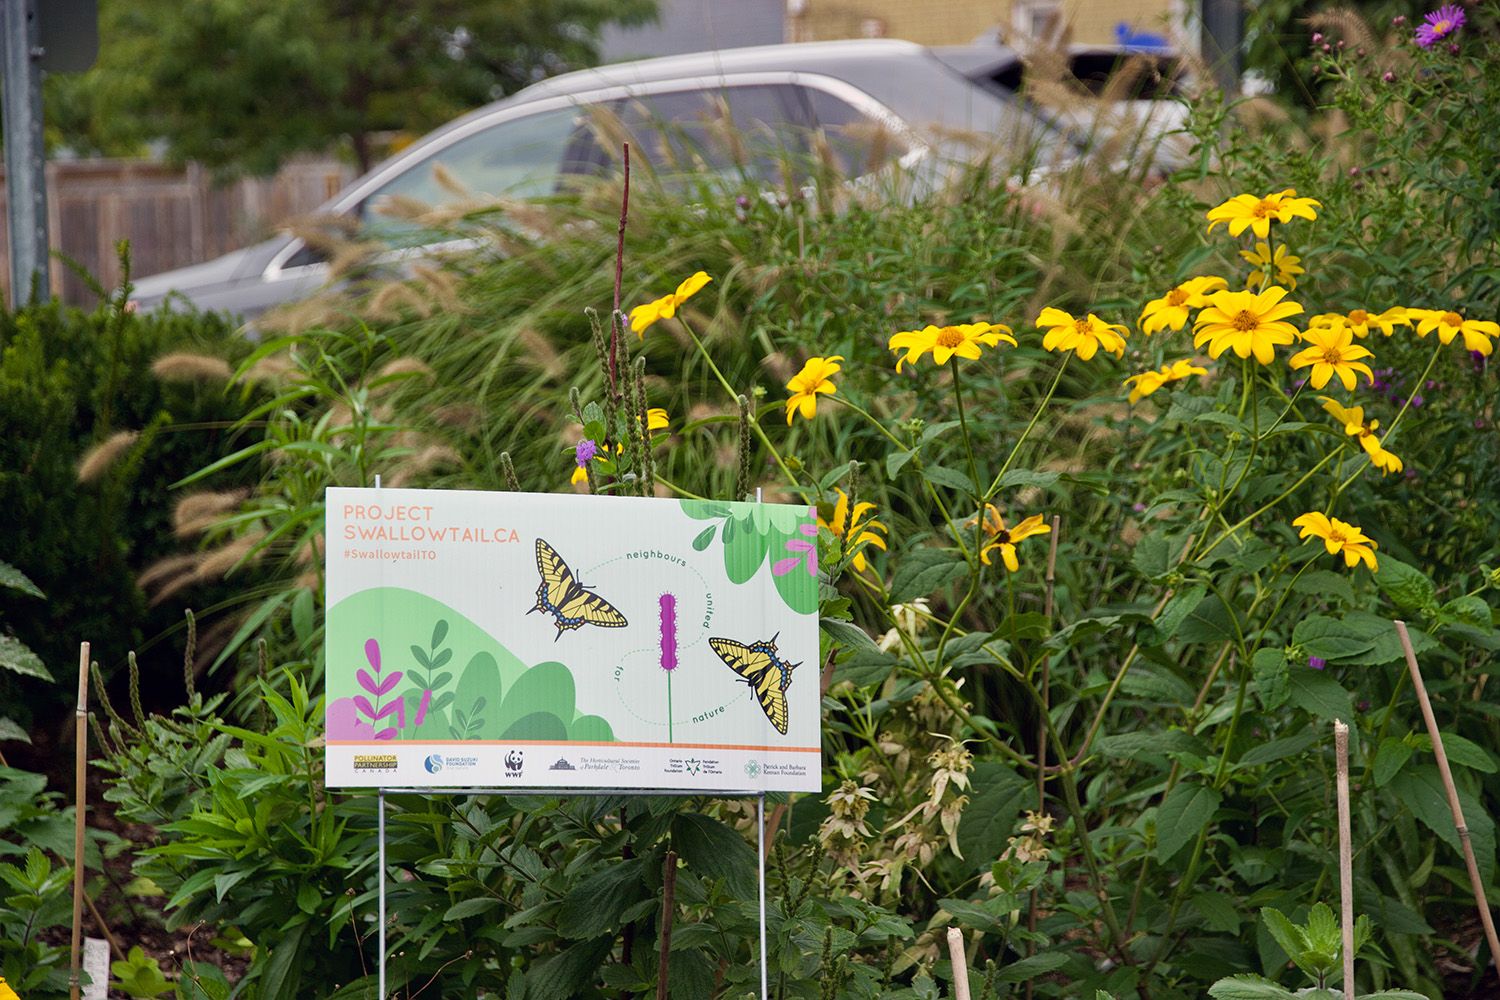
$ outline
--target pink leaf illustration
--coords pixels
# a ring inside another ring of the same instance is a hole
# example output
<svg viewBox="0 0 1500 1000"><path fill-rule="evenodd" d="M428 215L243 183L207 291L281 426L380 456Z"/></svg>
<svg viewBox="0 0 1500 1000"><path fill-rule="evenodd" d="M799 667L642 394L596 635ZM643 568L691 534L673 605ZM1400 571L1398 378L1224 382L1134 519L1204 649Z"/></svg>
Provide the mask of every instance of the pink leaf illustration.
<svg viewBox="0 0 1500 1000"><path fill-rule="evenodd" d="M373 719L378 717L375 714L375 710L369 699L362 695L358 695L354 697L354 702L361 714L368 718Z"/></svg>
<svg viewBox="0 0 1500 1000"><path fill-rule="evenodd" d="M801 561L799 557L792 557L777 561L772 567L772 572L774 576L782 576L792 571L799 562Z"/></svg>
<svg viewBox="0 0 1500 1000"><path fill-rule="evenodd" d="M383 707L371 714L370 718L375 721L382 719L394 714L400 723L404 717L403 702L398 699L389 702Z"/></svg>
<svg viewBox="0 0 1500 1000"><path fill-rule="evenodd" d="M414 723L415 726L421 726L424 721L432 699L433 692L429 690L423 690L421 699Z"/></svg>
<svg viewBox="0 0 1500 1000"><path fill-rule="evenodd" d="M390 692L399 682L403 675L402 671L393 671L392 675L386 675L379 686L376 694L382 696Z"/></svg>
<svg viewBox="0 0 1500 1000"><path fill-rule="evenodd" d="M366 669L360 668L357 672L357 678L360 685L365 691L378 696L385 692Z"/></svg>
<svg viewBox="0 0 1500 1000"><path fill-rule="evenodd" d="M366 657L371 666L377 674L381 672L381 654L379 645L377 640L374 637L367 639L364 648Z"/></svg>
<svg viewBox="0 0 1500 1000"><path fill-rule="evenodd" d="M393 740L397 733L397 729L393 727L377 732L375 738L378 740Z"/></svg>

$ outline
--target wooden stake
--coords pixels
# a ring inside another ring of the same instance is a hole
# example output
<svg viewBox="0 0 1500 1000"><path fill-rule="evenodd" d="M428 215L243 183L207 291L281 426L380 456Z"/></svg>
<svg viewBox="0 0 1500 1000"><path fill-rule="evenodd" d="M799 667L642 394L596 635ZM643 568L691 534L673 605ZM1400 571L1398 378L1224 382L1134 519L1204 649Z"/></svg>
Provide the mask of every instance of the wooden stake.
<svg viewBox="0 0 1500 1000"><path fill-rule="evenodd" d="M962 930L951 926L947 930L947 938L954 981L954 1000L972 1000L969 986L968 969Z"/></svg>
<svg viewBox="0 0 1500 1000"><path fill-rule="evenodd" d="M1486 897L1481 877L1440 733L1405 624L1398 620L1393 623L1401 643L1422 714L1433 745L1433 750L1463 851L1476 904L1490 950L1492 963L1500 964L1500 943Z"/></svg>
<svg viewBox="0 0 1500 1000"><path fill-rule="evenodd" d="M70 1000L80 1000L81 943L81 927L84 896L84 854L86 807L87 723L88 680L90 657L90 644L84 641L80 646L78 687L75 722L75 805L74 874L70 968Z"/></svg>
<svg viewBox="0 0 1500 1000"><path fill-rule="evenodd" d="M1350 809L1348 748L1349 728L1341 720L1334 720L1336 759L1336 778L1338 825L1343 967L1343 988L1345 1000L1354 1000L1354 916L1352 874L1352 839Z"/></svg>
<svg viewBox="0 0 1500 1000"><path fill-rule="evenodd" d="M669 848L664 862L662 914L660 940L659 944L657 1000L668 1000L670 946L675 904L675 883L678 855Z"/></svg>

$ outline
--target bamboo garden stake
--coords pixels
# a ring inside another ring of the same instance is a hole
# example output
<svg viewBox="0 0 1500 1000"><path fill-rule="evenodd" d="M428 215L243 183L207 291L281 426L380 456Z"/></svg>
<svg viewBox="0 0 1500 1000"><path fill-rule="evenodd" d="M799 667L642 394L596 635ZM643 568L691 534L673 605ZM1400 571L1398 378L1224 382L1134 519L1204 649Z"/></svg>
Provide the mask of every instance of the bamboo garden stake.
<svg viewBox="0 0 1500 1000"><path fill-rule="evenodd" d="M1484 890L1483 884L1442 740L1405 623L1398 620L1393 623L1400 640L1423 717L1433 745L1433 751L1457 830L1469 875L1473 892L1490 951L1491 962L1500 967L1500 944Z"/></svg>
<svg viewBox="0 0 1500 1000"><path fill-rule="evenodd" d="M1343 989L1345 1000L1355 1000L1354 975L1354 917L1352 871L1352 836L1350 811L1348 747L1349 727L1340 720L1334 720L1336 759L1336 785L1338 824L1343 974Z"/></svg>
<svg viewBox="0 0 1500 1000"><path fill-rule="evenodd" d="M84 641L80 645L78 689L75 724L75 807L74 874L70 969L70 1000L78 1000L80 993L81 944L81 926L84 892L83 876L85 825L87 740L87 683L90 659L90 644Z"/></svg>
<svg viewBox="0 0 1500 1000"><path fill-rule="evenodd" d="M954 982L954 1000L971 1000L968 975L968 967L962 930L950 926L947 930L947 939Z"/></svg>

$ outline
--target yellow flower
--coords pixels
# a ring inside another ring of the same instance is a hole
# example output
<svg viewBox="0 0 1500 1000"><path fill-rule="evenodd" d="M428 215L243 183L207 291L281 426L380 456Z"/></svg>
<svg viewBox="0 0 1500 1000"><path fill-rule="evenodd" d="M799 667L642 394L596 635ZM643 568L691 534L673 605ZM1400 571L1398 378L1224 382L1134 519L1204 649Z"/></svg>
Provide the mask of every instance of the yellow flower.
<svg viewBox="0 0 1500 1000"><path fill-rule="evenodd" d="M647 431L666 430L669 426L668 414L664 408L648 408L647 413Z"/></svg>
<svg viewBox="0 0 1500 1000"><path fill-rule="evenodd" d="M657 299L650 303L632 308L630 314L631 330L643 338L644 331L659 320L673 317L680 306L712 280L704 271L698 271L680 283L675 292Z"/></svg>
<svg viewBox="0 0 1500 1000"><path fill-rule="evenodd" d="M1049 351L1073 351L1082 359L1086 361L1092 358L1100 348L1119 357L1123 355L1128 331L1124 325L1106 323L1090 312L1085 318L1079 319L1060 309L1046 307L1034 322L1040 328L1048 328L1042 346Z"/></svg>
<svg viewBox="0 0 1500 1000"><path fill-rule="evenodd" d="M1164 329L1179 331L1186 325L1190 310L1203 308L1207 301L1207 295L1211 292L1227 288L1227 280L1216 276L1202 276L1192 278L1178 285L1164 296L1147 303L1138 322L1143 333L1149 335Z"/></svg>
<svg viewBox="0 0 1500 1000"><path fill-rule="evenodd" d="M1131 388L1128 401L1133 404L1143 398L1152 394L1164 385L1188 378L1193 375L1207 375L1207 369L1194 366L1190 359L1184 359L1164 365L1159 369L1138 374L1127 378L1123 384Z"/></svg>
<svg viewBox="0 0 1500 1000"><path fill-rule="evenodd" d="M1347 390L1353 391L1357 384L1357 372L1362 372L1373 384L1373 372L1361 359L1373 357L1373 352L1353 342L1353 333L1343 324L1311 327L1302 338L1313 345L1292 356L1288 362L1293 370L1312 365L1309 382L1314 389L1322 389L1335 374Z"/></svg>
<svg viewBox="0 0 1500 1000"><path fill-rule="evenodd" d="M19 1000L18 994L12 989L3 977L0 977L0 1000Z"/></svg>
<svg viewBox="0 0 1500 1000"><path fill-rule="evenodd" d="M832 376L840 371L843 356L809 358L799 373L793 376L786 386L793 393L786 402L786 422L791 425L795 413L799 412L804 419L811 420L816 415L817 394L833 394L837 390L831 380Z"/></svg>
<svg viewBox="0 0 1500 1000"><path fill-rule="evenodd" d="M1195 325L1194 347L1200 347L1207 343L1210 357L1216 359L1227 349L1232 349L1241 359L1253 355L1260 364L1267 365L1274 361L1274 346L1294 343L1299 331L1285 318L1304 312L1302 305L1281 301L1288 291L1278 286L1270 286L1259 292L1243 291L1237 292L1221 291L1210 297L1209 306L1200 312Z"/></svg>
<svg viewBox="0 0 1500 1000"><path fill-rule="evenodd" d="M989 541L981 548L980 556L985 565L991 565L990 553L998 549L1006 569L1011 572L1018 571L1019 565L1016 554L1016 544L1029 537L1050 533L1051 525L1045 524L1041 515L1031 515L1012 528L1007 528L998 509L993 504L986 504L983 516L983 529ZM971 518L966 524L973 525L978 518Z"/></svg>
<svg viewBox="0 0 1500 1000"><path fill-rule="evenodd" d="M1374 550L1378 547L1376 542L1368 538L1358 526L1336 519L1331 519L1320 512L1308 512L1293 520L1293 525L1301 529L1299 538L1317 537L1323 540L1329 554L1342 554L1348 568L1363 560L1371 571L1378 569Z"/></svg>
<svg viewBox="0 0 1500 1000"><path fill-rule="evenodd" d="M1289 253L1285 245L1277 246L1273 255L1267 243L1257 241L1254 251L1239 251L1239 255L1256 268L1245 279L1246 288L1258 288L1266 284L1266 272L1268 268L1274 271L1274 282L1293 290L1296 286L1296 275L1304 274L1305 270L1301 265L1301 258Z"/></svg>
<svg viewBox="0 0 1500 1000"><path fill-rule="evenodd" d="M1003 341L1017 347L1011 328L1005 325L980 322L940 327L929 324L920 331L904 331L893 334L887 347L893 351L905 350L906 354L898 359L896 367L899 372L903 364L916 364L925 353L932 352L934 365L943 366L954 356L973 360L981 357L981 346L995 347Z"/></svg>
<svg viewBox="0 0 1500 1000"><path fill-rule="evenodd" d="M1362 406L1345 407L1336 401L1327 397L1319 397L1323 404L1323 408L1344 426L1346 434L1357 437L1359 443L1369 456L1373 464L1385 474L1402 471L1403 465L1401 459L1391 452L1386 450L1376 433L1380 421L1372 419L1366 422Z"/></svg>
<svg viewBox="0 0 1500 1000"><path fill-rule="evenodd" d="M1465 348L1487 356L1493 351L1492 337L1500 336L1500 324L1491 321L1467 320L1460 314L1454 311L1409 309L1408 314L1418 321L1416 331L1419 336L1424 337L1435 330L1442 344L1446 345L1452 342L1457 335L1462 334Z"/></svg>
<svg viewBox="0 0 1500 1000"><path fill-rule="evenodd" d="M866 570L868 563L862 550L867 546L872 545L884 551L887 547L885 539L877 532L888 533L887 526L870 516L876 505L866 502L856 503L851 516L849 509L849 497L841 490L836 490L838 497L829 520L818 517L818 526L826 528L834 535L844 541L845 553L852 556L851 563L855 570L861 572Z"/></svg>
<svg viewBox="0 0 1500 1000"><path fill-rule="evenodd" d="M1285 223L1296 217L1316 219L1316 208L1322 205L1312 198L1298 198L1294 189L1286 189L1279 193L1260 197L1249 194L1238 195L1209 211L1206 216L1210 223L1207 230L1211 232L1219 223L1227 223L1230 236L1239 236L1248 226L1256 238L1268 239L1271 221Z"/></svg>
<svg viewBox="0 0 1500 1000"><path fill-rule="evenodd" d="M1345 325L1356 338L1364 339L1373 328L1378 329L1386 336L1391 336L1396 325L1411 326L1411 320L1405 307L1396 306L1377 314L1361 309L1354 309L1347 313L1326 313L1313 316L1309 321L1310 327Z"/></svg>

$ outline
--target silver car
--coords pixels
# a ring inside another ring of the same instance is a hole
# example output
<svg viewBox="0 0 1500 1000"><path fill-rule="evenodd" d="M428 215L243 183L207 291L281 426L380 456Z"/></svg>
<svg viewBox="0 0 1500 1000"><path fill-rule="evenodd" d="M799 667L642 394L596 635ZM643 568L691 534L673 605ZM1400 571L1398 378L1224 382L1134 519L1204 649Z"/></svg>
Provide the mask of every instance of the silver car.
<svg viewBox="0 0 1500 1000"><path fill-rule="evenodd" d="M633 162L662 168L683 160L687 143L694 170L741 175L745 166L769 187L776 184L781 163L764 153L736 163L708 134L727 120L737 133L769 137L782 151L803 152L820 132L844 177L858 178L939 159L939 145L958 136L984 136L997 148L1068 157L1075 151L1068 136L1024 105L1007 87L995 85L1021 62L1014 51L995 45L936 50L896 40L862 40L744 48L615 64L551 78L463 116L423 138L345 188L316 214L358 226L377 222L382 202L441 204L463 189L480 195L523 198L556 195L581 178L603 176L614 168L614 156L600 142L599 113L619 122L632 138ZM199 308L253 317L269 308L308 297L328 282L329 269L323 253L290 232L208 262L138 280L132 296L138 307ZM406 249L392 252L407 257L419 243L412 229L384 222L366 228Z"/></svg>

